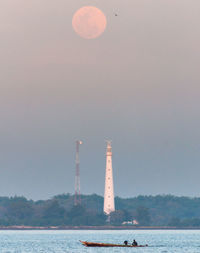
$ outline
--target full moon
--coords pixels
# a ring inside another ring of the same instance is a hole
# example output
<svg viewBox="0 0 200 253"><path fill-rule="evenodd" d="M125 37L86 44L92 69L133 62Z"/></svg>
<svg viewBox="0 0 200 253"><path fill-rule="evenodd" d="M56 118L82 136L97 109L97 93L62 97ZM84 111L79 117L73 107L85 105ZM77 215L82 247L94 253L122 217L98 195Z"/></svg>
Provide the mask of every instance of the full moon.
<svg viewBox="0 0 200 253"><path fill-rule="evenodd" d="M88 39L94 39L98 37L104 32L106 28L107 22L106 18L103 12L99 9L93 6L85 6L76 11L76 12L73 17L72 22L72 26L74 30L77 34L83 38Z"/></svg>

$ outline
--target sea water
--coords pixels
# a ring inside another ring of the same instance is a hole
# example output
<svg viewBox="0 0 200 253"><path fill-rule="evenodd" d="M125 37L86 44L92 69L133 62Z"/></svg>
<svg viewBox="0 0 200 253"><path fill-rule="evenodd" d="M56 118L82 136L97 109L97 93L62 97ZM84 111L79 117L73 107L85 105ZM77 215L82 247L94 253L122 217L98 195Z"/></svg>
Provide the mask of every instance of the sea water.
<svg viewBox="0 0 200 253"><path fill-rule="evenodd" d="M75 231L71 230L65 231L48 231L0 231L0 253L122 253L126 252L151 253L200 253L200 231L196 230L122 230L83 230ZM140 244L147 244L150 246L146 248L88 248L82 245L78 240L111 243L122 243L127 240L131 243L134 238Z"/></svg>

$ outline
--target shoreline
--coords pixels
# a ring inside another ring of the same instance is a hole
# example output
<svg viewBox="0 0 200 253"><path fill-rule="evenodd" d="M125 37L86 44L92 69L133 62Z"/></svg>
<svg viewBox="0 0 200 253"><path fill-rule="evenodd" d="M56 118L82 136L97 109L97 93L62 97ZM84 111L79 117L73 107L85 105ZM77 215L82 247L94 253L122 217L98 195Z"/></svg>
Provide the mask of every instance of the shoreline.
<svg viewBox="0 0 200 253"><path fill-rule="evenodd" d="M0 230L200 230L200 227L173 227L163 226L159 227L155 226L148 226L150 227L142 226L138 227L132 226L0 226Z"/></svg>

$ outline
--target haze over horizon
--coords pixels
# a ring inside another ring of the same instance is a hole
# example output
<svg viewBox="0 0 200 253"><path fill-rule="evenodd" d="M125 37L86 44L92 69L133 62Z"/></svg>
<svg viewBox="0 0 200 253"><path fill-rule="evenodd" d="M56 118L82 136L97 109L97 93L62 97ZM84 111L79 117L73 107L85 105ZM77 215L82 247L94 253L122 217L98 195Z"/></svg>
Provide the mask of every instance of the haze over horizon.
<svg viewBox="0 0 200 253"><path fill-rule="evenodd" d="M1 57L0 64L1 71L0 82L0 196L24 195L26 197L36 199L44 199L60 193L74 192L75 161L75 139L83 140L80 150L81 190L83 194L95 193L103 195L104 189L106 139L112 139L114 183L115 196L130 197L138 195L174 194L180 196L200 196L199 178L200 174L200 82L199 68L200 64L200 14L200 1L176 0L134 0L86 0L50 1L28 0L2 0L0 4L0 53ZM107 18L107 29L99 38L92 40L81 39L72 29L72 16L82 5L92 5L101 9Z"/></svg>

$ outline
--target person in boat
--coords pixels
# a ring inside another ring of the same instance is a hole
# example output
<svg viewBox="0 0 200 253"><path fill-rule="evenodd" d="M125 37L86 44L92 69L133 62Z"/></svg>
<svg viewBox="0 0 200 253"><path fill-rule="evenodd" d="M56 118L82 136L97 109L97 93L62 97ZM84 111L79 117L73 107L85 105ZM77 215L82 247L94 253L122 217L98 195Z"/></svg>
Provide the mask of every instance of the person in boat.
<svg viewBox="0 0 200 253"><path fill-rule="evenodd" d="M135 240L134 238L132 245L134 246L138 246L138 244Z"/></svg>
<svg viewBox="0 0 200 253"><path fill-rule="evenodd" d="M126 239L124 242L124 245L128 245L128 241Z"/></svg>

